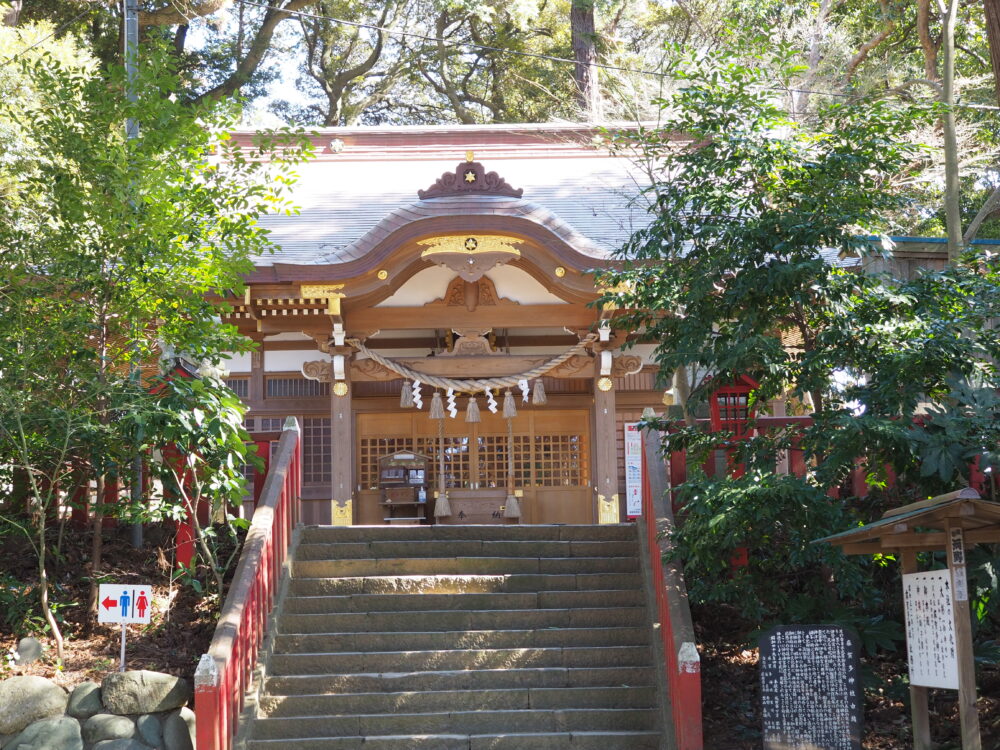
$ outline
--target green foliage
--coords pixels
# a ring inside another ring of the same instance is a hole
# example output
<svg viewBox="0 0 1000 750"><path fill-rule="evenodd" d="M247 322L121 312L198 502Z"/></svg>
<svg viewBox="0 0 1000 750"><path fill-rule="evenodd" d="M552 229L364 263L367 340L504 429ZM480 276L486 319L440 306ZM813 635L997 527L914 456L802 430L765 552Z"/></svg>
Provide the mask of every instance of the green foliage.
<svg viewBox="0 0 1000 750"><path fill-rule="evenodd" d="M159 459L151 464L151 473L159 479L160 493L152 505L157 516L193 522L203 562L209 567L215 582L215 594L221 598L223 576L236 559L239 551L239 533L247 528L247 523L230 512L230 505L240 505L247 488L242 468L247 464L263 469L263 463L250 451L248 434L242 425L246 407L215 373L204 371L200 378L171 373L155 379L152 384L156 397L156 408L143 424L144 431L156 437L148 446ZM201 586L195 565L182 572L182 579L200 592ZM197 509L206 506L209 517L215 523L199 523Z"/></svg>
<svg viewBox="0 0 1000 750"><path fill-rule="evenodd" d="M50 632L50 625L40 611L38 586L25 583L7 574L0 574L0 608L5 626L16 636L44 634ZM64 611L80 605L76 602L61 601L57 599L48 605L55 621L61 626L65 618ZM61 587L53 585L54 593L58 596Z"/></svg>
<svg viewBox="0 0 1000 750"><path fill-rule="evenodd" d="M876 614L875 566L811 541L868 520L885 507L832 497L860 462L873 485L886 485L890 468L899 479L890 502L936 495L968 480L971 462L992 470L1000 437L996 418L1000 338L990 322L1000 314L997 257L974 252L947 268L900 280L878 271L889 220L906 202L893 181L921 151L906 141L909 131L933 114L920 107L899 108L877 101L841 102L820 108L813 122L790 121L772 92L774 85L787 85L800 70L793 50L779 48L761 66L713 54L685 60L670 70L684 86L661 102L665 119L659 129L615 137L616 146L641 151L655 179L648 191L653 221L619 252L620 266L599 276L607 292L602 300L618 309L616 327L639 332L638 341L652 342L663 380L683 381L675 393L691 392L674 419L648 422L663 431L666 451L688 451L688 481L677 490L684 514L675 536L675 554L684 560L694 601L733 603L753 622L818 620L846 606L859 606L864 618ZM763 412L778 403L789 413L811 413L811 424L796 423L745 439L707 431L695 421L714 389L744 375L757 381L750 405ZM801 450L808 471L801 477L778 475L774 466L792 449ZM896 638L891 624L862 622L873 644L887 644ZM713 476L718 452L746 472L737 478ZM750 567L730 573L728 559L736 547L749 547ZM853 258L854 267L840 267L837 258ZM784 71L775 81L764 70Z"/></svg>
<svg viewBox="0 0 1000 750"><path fill-rule="evenodd" d="M684 509L674 554L684 561L690 596L695 602L709 604L723 603L738 604L744 617L758 623L781 619L793 622L809 622L826 615L839 599L863 597L865 580L859 566L829 546L810 543L826 529L847 529L855 520L843 505L793 476L762 472L746 474L742 477L717 479L702 478L684 483L677 496ZM730 570L730 559L741 546L749 552L749 567Z"/></svg>
<svg viewBox="0 0 1000 750"><path fill-rule="evenodd" d="M245 351L251 344L231 326L221 325L213 299L242 289L242 275L253 268L252 259L274 248L257 219L266 212L293 210L286 197L293 180L290 168L311 153L309 139L288 131L262 134L252 149L239 146L229 136L240 114L234 104L188 106L174 96L183 86L170 53L151 44L143 48L134 101L126 97L126 72L118 66L105 69L49 54L27 54L11 62L25 95L0 99L0 121L23 135L22 152L1 175L10 189L0 192L0 441L0 465L11 467L27 480L28 498L21 506L43 583L48 550L44 531L57 488L127 476L126 468L147 442L165 441L154 418L162 407L139 379L140 368L176 351L199 363L218 364L224 352ZM196 442L216 440L231 416L222 396L205 406L224 410L189 423ZM214 499L240 489L234 481L218 480L208 488ZM140 124L140 138L126 137L128 121ZM96 523L95 549L100 549L99 527Z"/></svg>

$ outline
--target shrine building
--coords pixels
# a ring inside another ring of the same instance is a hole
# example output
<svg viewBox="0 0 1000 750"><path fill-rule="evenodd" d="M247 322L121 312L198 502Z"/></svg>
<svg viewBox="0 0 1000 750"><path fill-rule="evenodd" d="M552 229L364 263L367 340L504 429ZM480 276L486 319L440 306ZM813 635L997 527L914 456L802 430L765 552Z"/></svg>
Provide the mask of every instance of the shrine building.
<svg viewBox="0 0 1000 750"><path fill-rule="evenodd" d="M647 182L635 164L602 148L596 131L584 125L550 125L335 128L313 135L318 158L302 166L292 199L302 213L270 216L263 220L281 251L256 260L244 297L229 299L233 312L226 319L259 344L255 353L230 358L228 383L248 405L247 425L252 433L276 431L288 415L298 417L303 431L303 521L308 524L461 523L615 523L626 518L625 424L638 420L644 407L663 404L648 343L622 351L629 331L614 330L598 305L593 273L649 218L640 191ZM252 131L234 135L250 143Z"/></svg>

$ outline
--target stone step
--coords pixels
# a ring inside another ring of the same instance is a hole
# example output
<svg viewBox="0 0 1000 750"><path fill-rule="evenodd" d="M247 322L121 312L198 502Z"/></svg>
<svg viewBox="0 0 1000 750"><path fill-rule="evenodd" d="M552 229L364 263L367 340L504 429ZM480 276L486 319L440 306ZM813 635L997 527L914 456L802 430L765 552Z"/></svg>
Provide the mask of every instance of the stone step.
<svg viewBox="0 0 1000 750"><path fill-rule="evenodd" d="M556 591L515 593L385 594L358 594L327 596L293 596L286 599L283 610L287 614L320 614L324 613L451 610L548 609L554 608L639 606L644 603L640 592L635 590Z"/></svg>
<svg viewBox="0 0 1000 750"><path fill-rule="evenodd" d="M595 708L614 709L653 708L655 704L655 690L652 686L537 688L531 687L485 690L464 690L352 693L340 695L322 695L265 696L260 699L259 708L266 717L324 717L365 713L434 713L459 711L480 712L523 709L586 709Z"/></svg>
<svg viewBox="0 0 1000 750"><path fill-rule="evenodd" d="M392 735L427 735L505 733L515 726L520 732L619 731L625 730L638 731L649 730L655 728L656 716L652 709L615 709L523 710L484 712L465 712L461 711L411 714L363 714L344 716L327 716L284 718L271 718L259 721L254 728L254 739L270 739L304 737L336 737Z"/></svg>
<svg viewBox="0 0 1000 750"><path fill-rule="evenodd" d="M297 578L290 581L290 594L298 596L366 594L467 593L512 593L546 591L637 589L642 585L638 573L581 573L567 574L415 575L326 578Z"/></svg>
<svg viewBox="0 0 1000 750"><path fill-rule="evenodd" d="M293 564L293 578L323 578L408 575L473 574L568 574L591 573L638 573L638 557L485 557L416 557L357 558L332 560L295 560Z"/></svg>
<svg viewBox="0 0 1000 750"><path fill-rule="evenodd" d="M426 526L357 526L345 527L323 526L308 526L303 529L302 542L306 544L323 543L385 541L442 540L476 540L589 541L627 541L636 539L636 528L635 524L593 525L435 525Z"/></svg>
<svg viewBox="0 0 1000 750"><path fill-rule="evenodd" d="M649 643L648 629L641 627L600 627L596 628L556 628L521 630L479 630L412 632L402 634L398 632L338 632L290 635L278 634L275 640L275 653L334 653L348 651L384 651L396 648L403 642L410 649L442 650L451 648L462 649L472 648L485 649L642 645Z"/></svg>
<svg viewBox="0 0 1000 750"><path fill-rule="evenodd" d="M480 668L465 669L425 671L277 676L268 678L265 687L266 694L277 696L334 693L367 692L401 692L405 691L463 689L482 690L490 688L502 689L527 686L553 688L563 687L640 686L653 684L654 676L650 666L617 666L578 668L554 667L532 668Z"/></svg>
<svg viewBox="0 0 1000 750"><path fill-rule="evenodd" d="M343 542L337 543L301 543L296 554L299 560L325 560L400 557L436 557L440 558L473 557L633 557L638 554L638 544L636 540L612 541L488 540L429 540Z"/></svg>
<svg viewBox="0 0 1000 750"><path fill-rule="evenodd" d="M250 743L250 750L659 750L659 731L589 732L574 731L562 733L502 734L472 735L377 736L326 738L255 740Z"/></svg>
<svg viewBox="0 0 1000 750"><path fill-rule="evenodd" d="M650 664L651 654L649 647L644 645L568 648L497 649L363 652L280 654L273 655L269 672L273 675L309 675L386 672L410 672L418 670L450 670L543 667L577 668L611 666L642 666ZM400 643L407 643L402 637Z"/></svg>
<svg viewBox="0 0 1000 750"><path fill-rule="evenodd" d="M278 619L278 631L285 634L297 634L356 631L360 632L393 631L402 633L426 631L462 630L618 627L638 627L645 623L645 610L641 607L612 607L602 608L459 611L422 611L320 614L281 614Z"/></svg>

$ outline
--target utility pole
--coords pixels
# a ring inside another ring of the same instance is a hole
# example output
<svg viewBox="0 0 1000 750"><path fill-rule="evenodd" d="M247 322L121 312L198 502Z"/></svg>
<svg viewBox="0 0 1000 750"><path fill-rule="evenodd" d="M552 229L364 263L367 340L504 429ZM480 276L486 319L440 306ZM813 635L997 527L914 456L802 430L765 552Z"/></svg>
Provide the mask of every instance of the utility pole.
<svg viewBox="0 0 1000 750"><path fill-rule="evenodd" d="M136 86L138 50L138 0L122 0L123 8L123 54L126 70L127 83L126 96L129 102L137 101ZM143 457L138 450L132 462L132 480L130 486L130 493L133 506L137 507L143 500ZM140 549L143 545L143 526L141 522L129 525L129 538L132 546ZM139 122L131 117L126 120L126 135L129 140L137 139L139 135ZM137 360L132 362L130 376L135 384L141 385L141 369ZM134 355L138 359L139 353L137 344L134 348Z"/></svg>

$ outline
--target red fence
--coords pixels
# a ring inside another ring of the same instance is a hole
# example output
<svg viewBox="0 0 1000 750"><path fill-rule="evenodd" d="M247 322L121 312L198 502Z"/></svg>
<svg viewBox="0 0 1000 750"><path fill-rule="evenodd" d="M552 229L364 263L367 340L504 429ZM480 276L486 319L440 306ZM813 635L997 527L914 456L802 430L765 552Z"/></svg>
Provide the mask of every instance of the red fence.
<svg viewBox="0 0 1000 750"><path fill-rule="evenodd" d="M663 555L668 541L665 537L673 527L673 516L667 493L668 488L666 467L659 453L660 440L657 433L643 435L644 457L642 464L642 512L649 554L649 562L665 659L666 680L677 750L703 750L700 661L696 646L687 595L680 566L676 563L663 563Z"/></svg>
<svg viewBox="0 0 1000 750"><path fill-rule="evenodd" d="M301 486L301 449L300 430L296 419L288 417L276 449L270 456L270 466L241 556L209 650L202 656L195 674L195 709L197 720L197 746L199 750L229 750L232 746L245 693L249 685L268 617L272 609L294 527L298 521Z"/></svg>

